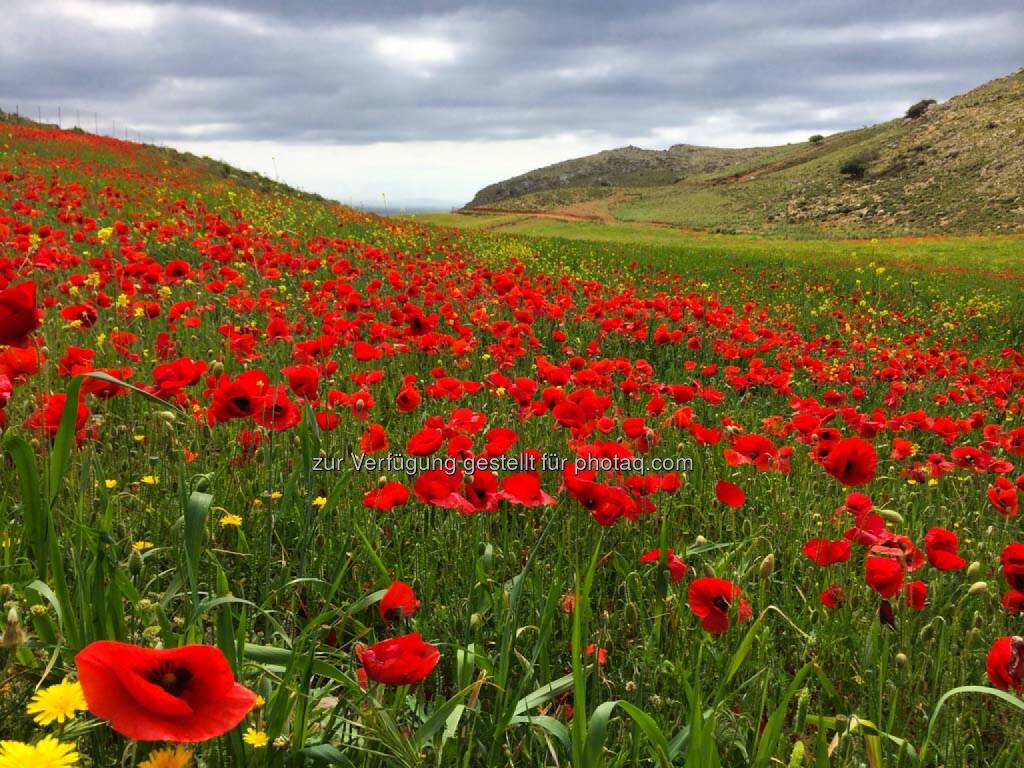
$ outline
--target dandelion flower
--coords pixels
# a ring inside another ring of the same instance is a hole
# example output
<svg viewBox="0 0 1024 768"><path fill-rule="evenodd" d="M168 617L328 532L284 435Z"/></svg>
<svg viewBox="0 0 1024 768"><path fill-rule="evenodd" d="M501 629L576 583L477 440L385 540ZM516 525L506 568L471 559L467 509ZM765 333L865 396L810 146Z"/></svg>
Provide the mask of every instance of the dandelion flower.
<svg viewBox="0 0 1024 768"><path fill-rule="evenodd" d="M220 525L224 527L232 526L235 527L240 527L242 524L242 519L239 515L229 513L222 516L219 521Z"/></svg>
<svg viewBox="0 0 1024 768"><path fill-rule="evenodd" d="M141 481L145 484L150 485L157 485L160 481L160 477L156 475L147 475L142 477Z"/></svg>
<svg viewBox="0 0 1024 768"><path fill-rule="evenodd" d="M263 730L258 730L254 727L250 726L243 735L243 741L247 744L257 749L266 747L269 742L267 734Z"/></svg>
<svg viewBox="0 0 1024 768"><path fill-rule="evenodd" d="M317 507L322 508L327 505L327 499L322 496L318 496L313 500L312 504Z"/></svg>
<svg viewBox="0 0 1024 768"><path fill-rule="evenodd" d="M151 752L145 761L139 764L139 768L186 768L189 764L193 754L192 750L179 746L172 748L165 748L156 750Z"/></svg>
<svg viewBox="0 0 1024 768"><path fill-rule="evenodd" d="M140 540L132 542L132 549L136 552L143 552L154 547L154 543L144 540Z"/></svg>
<svg viewBox="0 0 1024 768"><path fill-rule="evenodd" d="M27 707L27 711L39 725L45 726L55 722L62 724L67 720L73 719L78 711L86 710L87 706L80 683L66 680L58 684L43 689L36 692Z"/></svg>
<svg viewBox="0 0 1024 768"><path fill-rule="evenodd" d="M104 482L106 489L111 490L115 489L118 485L118 481L115 479L106 479Z"/></svg>
<svg viewBox="0 0 1024 768"><path fill-rule="evenodd" d="M77 763L79 756L73 744L61 742L51 736L46 736L34 745L15 741L0 741L0 768L69 768Z"/></svg>

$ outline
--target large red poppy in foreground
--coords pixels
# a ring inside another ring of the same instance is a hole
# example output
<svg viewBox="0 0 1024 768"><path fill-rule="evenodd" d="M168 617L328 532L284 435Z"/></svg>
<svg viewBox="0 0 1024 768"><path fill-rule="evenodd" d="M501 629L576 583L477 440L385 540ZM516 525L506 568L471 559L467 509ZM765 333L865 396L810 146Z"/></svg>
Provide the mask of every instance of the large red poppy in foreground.
<svg viewBox="0 0 1024 768"><path fill-rule="evenodd" d="M90 712L100 718L108 720L115 731L129 738L143 741L199 742L214 738L234 728L249 712L255 700L255 693L236 682L224 653L212 646L191 645L169 650L150 649L113 641L98 641L87 646L75 656L79 678Z"/></svg>
<svg viewBox="0 0 1024 768"><path fill-rule="evenodd" d="M736 604L735 617L739 624L751 618L751 610L746 600L741 597L740 587L724 579L710 577L695 579L689 587L688 601L691 611L700 619L702 626L706 631L717 634L723 633L729 628L731 607Z"/></svg>

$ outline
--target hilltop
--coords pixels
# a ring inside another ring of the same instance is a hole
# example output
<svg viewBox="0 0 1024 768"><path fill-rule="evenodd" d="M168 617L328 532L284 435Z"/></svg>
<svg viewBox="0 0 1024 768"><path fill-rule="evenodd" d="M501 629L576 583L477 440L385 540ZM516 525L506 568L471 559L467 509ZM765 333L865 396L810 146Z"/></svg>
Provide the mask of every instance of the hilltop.
<svg viewBox="0 0 1024 768"><path fill-rule="evenodd" d="M481 189L464 211L505 211L606 222L644 222L715 231L874 235L1024 231L1024 73L1023 69L940 104L922 102L912 114L869 127L847 131L794 144L766 148L726 149L678 145L662 151L625 147L548 166Z"/></svg>

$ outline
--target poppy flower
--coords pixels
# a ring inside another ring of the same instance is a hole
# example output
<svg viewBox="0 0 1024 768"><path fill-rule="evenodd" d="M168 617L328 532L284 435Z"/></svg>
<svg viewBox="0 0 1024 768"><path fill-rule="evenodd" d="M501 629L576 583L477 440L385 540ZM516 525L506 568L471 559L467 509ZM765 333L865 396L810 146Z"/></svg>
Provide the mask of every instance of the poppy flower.
<svg viewBox="0 0 1024 768"><path fill-rule="evenodd" d="M899 561L890 557L870 556L865 560L866 581L869 586L883 597L890 598L899 592L903 584L904 572L903 568Z"/></svg>
<svg viewBox="0 0 1024 768"><path fill-rule="evenodd" d="M827 608L833 610L841 606L846 601L846 595L845 591L841 585L834 583L820 593L819 598L820 602Z"/></svg>
<svg viewBox="0 0 1024 768"><path fill-rule="evenodd" d="M1001 515L1008 518L1017 516L1019 512L1019 505L1017 489L1011 481L1003 477L997 477L993 486L987 489L987 496L992 507Z"/></svg>
<svg viewBox="0 0 1024 768"><path fill-rule="evenodd" d="M382 619L387 623L403 618L408 618L414 614L421 604L412 588L404 582L395 580L388 588L378 604L379 613Z"/></svg>
<svg viewBox="0 0 1024 768"><path fill-rule="evenodd" d="M751 618L751 610L746 600L741 597L741 589L736 585L726 580L712 577L703 577L695 580L691 583L688 594L689 609L700 619L702 627L707 631L717 634L724 633L729 627L729 615L731 607L736 603L736 619L739 624Z"/></svg>
<svg viewBox="0 0 1024 768"><path fill-rule="evenodd" d="M409 489L399 482L389 481L378 488L372 489L365 494L362 501L363 505L368 508L385 511L405 504L409 497Z"/></svg>
<svg viewBox="0 0 1024 768"><path fill-rule="evenodd" d="M315 367L305 364L283 367L280 372L288 379L288 384L293 393L299 397L311 401L318 400L320 375Z"/></svg>
<svg viewBox="0 0 1024 768"><path fill-rule="evenodd" d="M557 501L542 489L539 476L531 472L520 472L511 474L502 479L501 485L502 489L501 498L509 502L529 507L553 504Z"/></svg>
<svg viewBox="0 0 1024 768"><path fill-rule="evenodd" d="M0 345L15 346L24 346L31 335L40 325L39 312L36 305L37 286L34 282L29 281L10 286L0 291Z"/></svg>
<svg viewBox="0 0 1024 768"><path fill-rule="evenodd" d="M1024 689L1024 638L1017 636L1003 636L995 641L988 652L986 660L986 672L993 685L1002 690L1013 689L1018 692Z"/></svg>
<svg viewBox="0 0 1024 768"><path fill-rule="evenodd" d="M80 683L90 711L96 717L107 720L115 731L131 739L142 741L199 742L217 737L237 726L254 705L255 693L236 682L226 658L218 648L206 645L189 645L167 650L152 649L115 641L96 641L85 647L75 658Z"/></svg>
<svg viewBox="0 0 1024 768"><path fill-rule="evenodd" d="M668 548L666 555L666 564L672 581L677 582L683 579L687 570L687 566L679 556L674 552L672 548ZM657 563L661 561L661 549L655 548L641 555L639 561L642 563Z"/></svg>
<svg viewBox="0 0 1024 768"><path fill-rule="evenodd" d="M849 561L851 554L850 544L846 539L834 540L816 538L808 541L804 546L802 550L805 555L820 567Z"/></svg>
<svg viewBox="0 0 1024 768"><path fill-rule="evenodd" d="M906 605L917 611L924 610L928 592L928 588L926 583L920 580L915 581L905 584L903 588Z"/></svg>
<svg viewBox="0 0 1024 768"><path fill-rule="evenodd" d="M865 485L873 480L877 463L877 454L873 445L860 437L849 437L841 440L832 447L823 463L825 470L845 486L854 486Z"/></svg>
<svg viewBox="0 0 1024 768"><path fill-rule="evenodd" d="M932 528L926 534L924 540L928 560L930 564L940 570L959 570L966 566L966 560L958 554L958 537L954 532L941 528Z"/></svg>
<svg viewBox="0 0 1024 768"><path fill-rule="evenodd" d="M357 646L356 653L369 679L388 685L408 685L421 681L431 673L439 661L440 653L436 647L423 641L418 631L406 635L385 640L368 647Z"/></svg>
<svg viewBox="0 0 1024 768"><path fill-rule="evenodd" d="M1003 549L1000 556L1004 576L1011 589L1024 592L1024 544L1017 542L1012 542Z"/></svg>
<svg viewBox="0 0 1024 768"><path fill-rule="evenodd" d="M738 508L744 504L746 499L744 491L737 485L725 480L718 480L715 487L716 498L722 503L732 508Z"/></svg>
<svg viewBox="0 0 1024 768"><path fill-rule="evenodd" d="M63 392L62 393L44 394L42 405L25 421L24 426L28 429L53 440L58 432L66 404L66 396ZM77 403L75 427L76 434L81 437L84 426L89 417L89 409L80 398Z"/></svg>

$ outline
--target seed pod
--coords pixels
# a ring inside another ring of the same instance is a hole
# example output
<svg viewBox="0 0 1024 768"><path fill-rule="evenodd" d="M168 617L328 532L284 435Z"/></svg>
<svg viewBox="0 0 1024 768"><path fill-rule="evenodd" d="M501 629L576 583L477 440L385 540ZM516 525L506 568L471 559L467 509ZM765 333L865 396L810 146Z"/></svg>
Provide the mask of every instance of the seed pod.
<svg viewBox="0 0 1024 768"><path fill-rule="evenodd" d="M972 579L976 578L982 569L982 565L979 561L975 561L969 564L966 574L968 579Z"/></svg>
<svg viewBox="0 0 1024 768"><path fill-rule="evenodd" d="M972 584L969 589L969 595L975 596L987 593L988 587L987 582L983 581L979 581Z"/></svg>
<svg viewBox="0 0 1024 768"><path fill-rule="evenodd" d="M902 515L894 510L884 509L880 509L876 511L885 521L900 525L904 522Z"/></svg>
<svg viewBox="0 0 1024 768"><path fill-rule="evenodd" d="M759 568L759 575L761 579L768 579L773 573L775 569L775 558L773 553L769 553L762 561Z"/></svg>
<svg viewBox="0 0 1024 768"><path fill-rule="evenodd" d="M27 635L21 626L20 619L17 608L12 606L9 611L7 617L7 622L3 633L0 637L0 647L7 648L16 648L25 643L27 639Z"/></svg>

